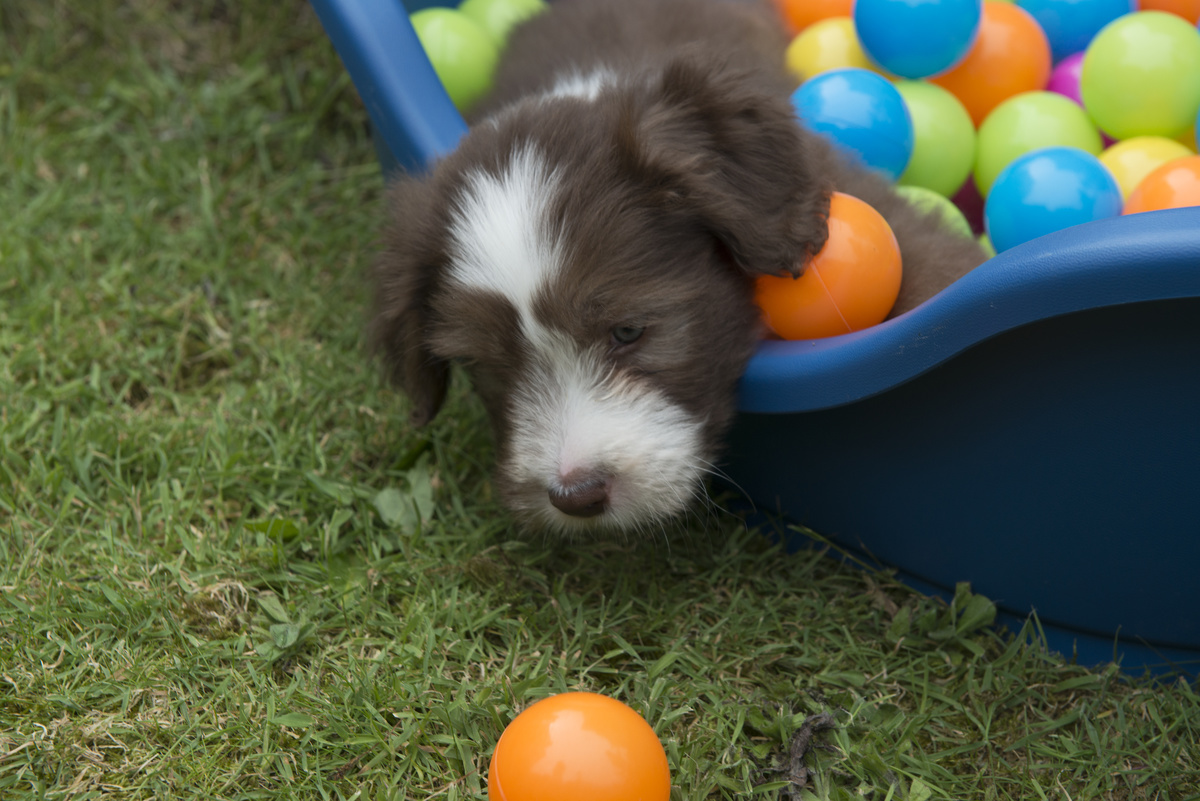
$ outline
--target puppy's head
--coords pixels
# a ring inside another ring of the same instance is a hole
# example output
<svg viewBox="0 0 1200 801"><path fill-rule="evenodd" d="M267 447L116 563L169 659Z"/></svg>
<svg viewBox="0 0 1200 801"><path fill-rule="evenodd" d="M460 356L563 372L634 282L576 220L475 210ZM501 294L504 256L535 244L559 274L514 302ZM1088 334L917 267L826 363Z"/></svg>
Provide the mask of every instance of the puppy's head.
<svg viewBox="0 0 1200 801"><path fill-rule="evenodd" d="M377 266L373 338L393 378L413 401L415 423L422 424L436 415L446 390L449 361L464 362L492 420L498 451L497 484L508 504L528 525L574 534L603 529L635 530L683 511L699 488L735 411L736 383L760 336L759 316L751 297L756 274L797 272L824 241L828 186L809 169L805 138L785 97L757 89L749 78L686 60L668 64L655 76L624 79L607 72L577 77L475 126L457 150L424 179L403 178L392 190L385 249Z"/></svg>

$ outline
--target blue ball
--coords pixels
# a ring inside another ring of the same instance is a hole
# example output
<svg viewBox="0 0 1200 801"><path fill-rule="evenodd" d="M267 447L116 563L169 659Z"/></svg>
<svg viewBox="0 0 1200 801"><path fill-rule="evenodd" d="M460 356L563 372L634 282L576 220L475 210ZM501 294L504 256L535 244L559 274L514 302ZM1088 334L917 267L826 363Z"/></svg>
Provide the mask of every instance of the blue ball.
<svg viewBox="0 0 1200 801"><path fill-rule="evenodd" d="M1115 179L1096 157L1079 148L1056 146L1032 151L1017 158L1001 171L993 184L985 206L985 221L987 233L998 253L1037 237L1083 223L1120 215L1123 207L1122 193Z"/></svg>
<svg viewBox="0 0 1200 801"><path fill-rule="evenodd" d="M1049 41L1053 61L1057 62L1068 56L1084 51L1098 32L1106 25L1118 17L1137 11L1137 0L1016 0L1017 4L1031 14L1041 26Z"/></svg>
<svg viewBox="0 0 1200 801"><path fill-rule="evenodd" d="M913 150L914 134L911 117L900 93L890 82L874 72L856 67L824 72L805 82L792 94L792 102L798 116L806 127L827 137L844 153L864 164L881 172L894 181L905 171Z"/></svg>
<svg viewBox="0 0 1200 801"><path fill-rule="evenodd" d="M860 41L867 54L890 73L912 79L922 78L945 72L964 58L976 39L982 15L982 0L856 0L853 7L853 18Z"/></svg>

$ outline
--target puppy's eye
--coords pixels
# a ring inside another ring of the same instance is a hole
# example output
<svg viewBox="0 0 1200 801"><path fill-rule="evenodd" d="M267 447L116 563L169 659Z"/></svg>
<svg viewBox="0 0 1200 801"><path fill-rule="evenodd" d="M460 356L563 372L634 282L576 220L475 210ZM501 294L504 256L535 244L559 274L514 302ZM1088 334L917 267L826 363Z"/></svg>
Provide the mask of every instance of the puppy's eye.
<svg viewBox="0 0 1200 801"><path fill-rule="evenodd" d="M614 344L623 346L632 344L638 340L644 333L644 327L629 325L619 325L612 328L611 334Z"/></svg>

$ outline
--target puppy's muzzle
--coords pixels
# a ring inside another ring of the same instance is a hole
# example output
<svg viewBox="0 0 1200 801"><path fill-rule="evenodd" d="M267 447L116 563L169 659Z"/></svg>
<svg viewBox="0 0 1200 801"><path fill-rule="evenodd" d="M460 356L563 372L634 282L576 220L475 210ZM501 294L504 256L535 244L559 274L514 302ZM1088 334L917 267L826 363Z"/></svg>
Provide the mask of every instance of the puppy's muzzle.
<svg viewBox="0 0 1200 801"><path fill-rule="evenodd" d="M584 518L596 517L604 512L608 506L612 480L610 476L592 471L574 471L561 479L559 486L549 488L548 493L551 504L564 513L573 517Z"/></svg>

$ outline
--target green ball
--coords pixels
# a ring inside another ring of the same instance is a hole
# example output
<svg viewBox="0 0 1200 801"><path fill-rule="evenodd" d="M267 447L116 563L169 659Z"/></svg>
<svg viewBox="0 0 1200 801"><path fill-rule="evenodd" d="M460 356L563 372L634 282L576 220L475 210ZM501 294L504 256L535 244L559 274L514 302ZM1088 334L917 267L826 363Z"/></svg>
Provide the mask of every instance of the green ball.
<svg viewBox="0 0 1200 801"><path fill-rule="evenodd" d="M976 185L982 196L986 197L996 177L1014 159L1030 151L1050 146L1068 146L1078 148L1097 156L1103 148L1099 132L1083 108L1063 95L1045 91L1033 91L1015 95L997 106L985 119L978 129L975 174Z"/></svg>
<svg viewBox="0 0 1200 801"><path fill-rule="evenodd" d="M995 249L986 233L981 233L978 238L978 241L981 247L989 258L995 257L997 254Z"/></svg>
<svg viewBox="0 0 1200 801"><path fill-rule="evenodd" d="M1130 13L1111 22L1098 33L1086 50L1082 68L1080 88L1084 105L1099 127L1114 138L1121 139L1144 135L1157 135L1174 138L1192 126L1200 109L1200 31L1180 17L1160 11Z"/></svg>
<svg viewBox="0 0 1200 801"><path fill-rule="evenodd" d="M469 17L455 10L443 8L429 8L413 13L410 19L425 51L448 95L460 111L466 110L490 89L498 59L498 50L491 36Z"/></svg>
<svg viewBox="0 0 1200 801"><path fill-rule="evenodd" d="M493 40L501 50L514 26L546 10L548 6L545 0L463 0L458 10L469 17L492 36Z"/></svg>
<svg viewBox="0 0 1200 801"><path fill-rule="evenodd" d="M942 87L923 81L898 81L895 85L908 107L914 130L914 148L907 167L898 182L903 185L926 187L947 196L952 196L962 185L970 173L975 158L976 138L975 127L968 111L954 95Z"/></svg>
<svg viewBox="0 0 1200 801"><path fill-rule="evenodd" d="M912 185L895 187L895 191L912 205L928 214L938 214L948 228L969 238L974 238L974 234L966 218L958 207L945 195L929 188Z"/></svg>

